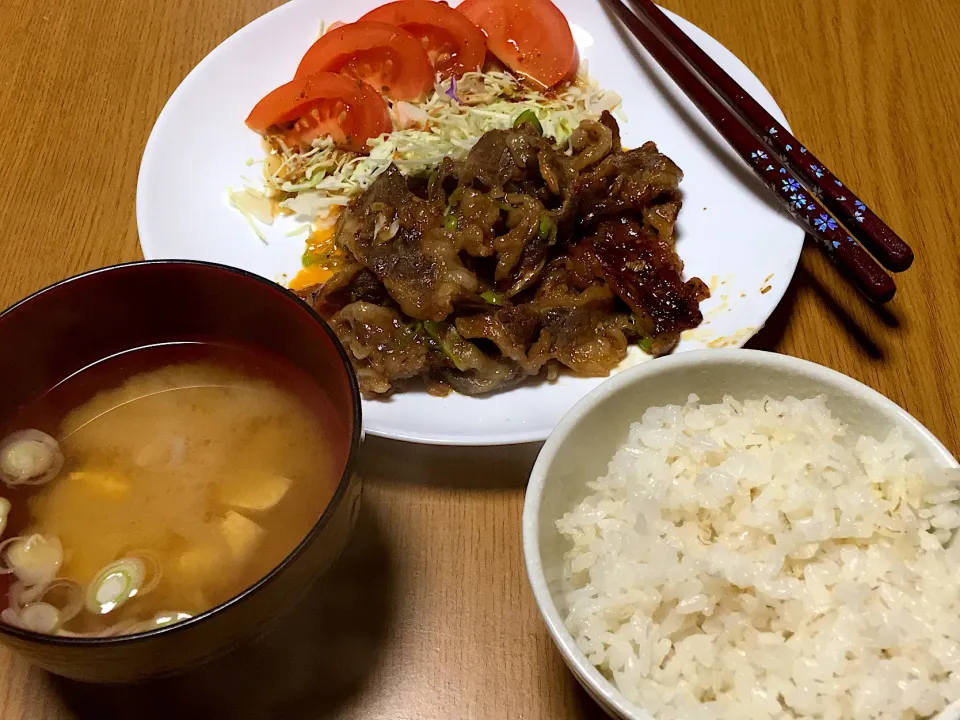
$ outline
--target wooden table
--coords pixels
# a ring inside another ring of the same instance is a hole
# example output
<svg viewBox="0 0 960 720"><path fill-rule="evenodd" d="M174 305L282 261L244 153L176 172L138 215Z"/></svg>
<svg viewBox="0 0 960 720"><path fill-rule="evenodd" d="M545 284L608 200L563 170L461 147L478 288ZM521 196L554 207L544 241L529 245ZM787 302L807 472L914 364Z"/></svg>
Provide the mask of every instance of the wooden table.
<svg viewBox="0 0 960 720"><path fill-rule="evenodd" d="M4 720L79 718L352 718L401 720L601 717L566 671L539 618L524 576L519 530L524 483L538 448L459 450L422 448L371 439L364 449L368 482L364 512L347 559L304 608L298 624L283 629L253 650L184 680L143 689L106 692L52 679L0 649L0 716ZM920 419L955 452L960 450L960 428L951 391L960 387L960 267L956 245L960 222L960 74L960 3L942 0L665 0L664 4L701 26L745 61L780 101L796 133L906 237L919 260L899 281L899 296L884 310L866 306L815 252L807 250L786 300L751 346L789 353L839 369L884 393ZM54 3L2 0L0 12L0 302L5 305L55 280L98 266L140 258L133 207L138 165L150 128L168 96L191 68L228 35L279 3L275 0L164 0L160 2L69 0Z"/></svg>

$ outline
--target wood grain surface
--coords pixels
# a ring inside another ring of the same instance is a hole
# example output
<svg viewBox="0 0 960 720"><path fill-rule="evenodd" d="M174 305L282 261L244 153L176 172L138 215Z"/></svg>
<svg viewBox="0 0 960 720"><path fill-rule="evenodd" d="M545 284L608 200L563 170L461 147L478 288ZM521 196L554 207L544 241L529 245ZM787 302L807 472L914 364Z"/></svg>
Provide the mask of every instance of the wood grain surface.
<svg viewBox="0 0 960 720"><path fill-rule="evenodd" d="M304 607L300 617L257 646L188 678L143 688L104 690L51 679L0 648L0 716L1 720L143 718L409 719L600 718L602 714L577 687L545 633L526 583L520 546L520 519L524 484L538 447L466 450L415 447L371 439L364 448L367 487L361 523L344 561ZM796 134L912 244L919 256L912 270L898 277L899 296L883 310L866 306L810 247L783 305L751 345L802 357L836 368L879 390L920 419L955 453L960 449L960 430L953 391L960 388L960 265L956 244L960 223L960 73L960 3L947 0L664 0L663 4L699 25L747 62L779 101ZM95 267L140 258L133 210L138 166L151 126L168 96L193 66L228 35L279 3L275 0L62 0L58 3L0 0L0 301L4 306L52 281Z"/></svg>

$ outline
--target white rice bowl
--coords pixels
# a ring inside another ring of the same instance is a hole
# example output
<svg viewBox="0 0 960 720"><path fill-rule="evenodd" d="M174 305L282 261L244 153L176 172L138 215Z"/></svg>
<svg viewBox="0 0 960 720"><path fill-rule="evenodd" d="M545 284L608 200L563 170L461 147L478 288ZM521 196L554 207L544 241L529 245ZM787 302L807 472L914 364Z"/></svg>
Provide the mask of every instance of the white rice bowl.
<svg viewBox="0 0 960 720"><path fill-rule="evenodd" d="M960 523L958 473L915 458L912 445L896 430L881 439L856 436L828 410L824 398L738 401L728 397L717 405L700 405L693 395L687 404L648 409L613 458L604 477L587 483L590 493L555 524L568 543L561 576L564 622L582 653L632 702L661 720L822 718L826 720L928 717L960 695L960 555L944 546Z"/></svg>

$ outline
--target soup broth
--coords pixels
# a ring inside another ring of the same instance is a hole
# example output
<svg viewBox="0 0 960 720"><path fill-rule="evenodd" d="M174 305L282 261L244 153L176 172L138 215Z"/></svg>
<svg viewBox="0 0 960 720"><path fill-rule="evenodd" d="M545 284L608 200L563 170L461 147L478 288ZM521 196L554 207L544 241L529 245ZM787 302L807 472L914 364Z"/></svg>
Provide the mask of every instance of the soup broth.
<svg viewBox="0 0 960 720"><path fill-rule="evenodd" d="M306 375L278 360L240 348L189 342L143 349L105 360L66 380L21 414L9 431L36 428L57 439L63 463L56 477L39 486L17 485L0 489L12 507L4 537L5 621L40 631L98 635L135 632L201 613L239 594L277 566L303 539L332 498L345 462L345 451L337 449L325 424L332 417L326 396ZM56 575L38 580L20 567L31 542L36 557L42 557L43 544L63 548Z"/></svg>

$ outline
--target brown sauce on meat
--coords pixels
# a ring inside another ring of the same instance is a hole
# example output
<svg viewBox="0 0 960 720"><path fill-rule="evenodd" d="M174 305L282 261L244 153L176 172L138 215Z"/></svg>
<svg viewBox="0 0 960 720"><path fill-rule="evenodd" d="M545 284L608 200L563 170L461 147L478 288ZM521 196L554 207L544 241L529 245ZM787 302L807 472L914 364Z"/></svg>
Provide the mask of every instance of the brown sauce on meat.
<svg viewBox="0 0 960 720"><path fill-rule="evenodd" d="M429 178L406 178L392 166L342 213L332 241L345 260L332 277L301 292L330 321L354 362L364 394L373 398L402 389L419 377L431 393L482 394L505 389L532 376L554 377L560 367L584 375L605 376L623 361L632 342L656 356L671 351L683 331L703 322L698 303L710 294L701 279L682 279L683 264L674 248L674 227L680 208L681 170L651 142L633 150L622 150L618 125L608 112L597 121L584 121L569 141L569 155L528 125L486 133L461 163L446 158Z"/></svg>

